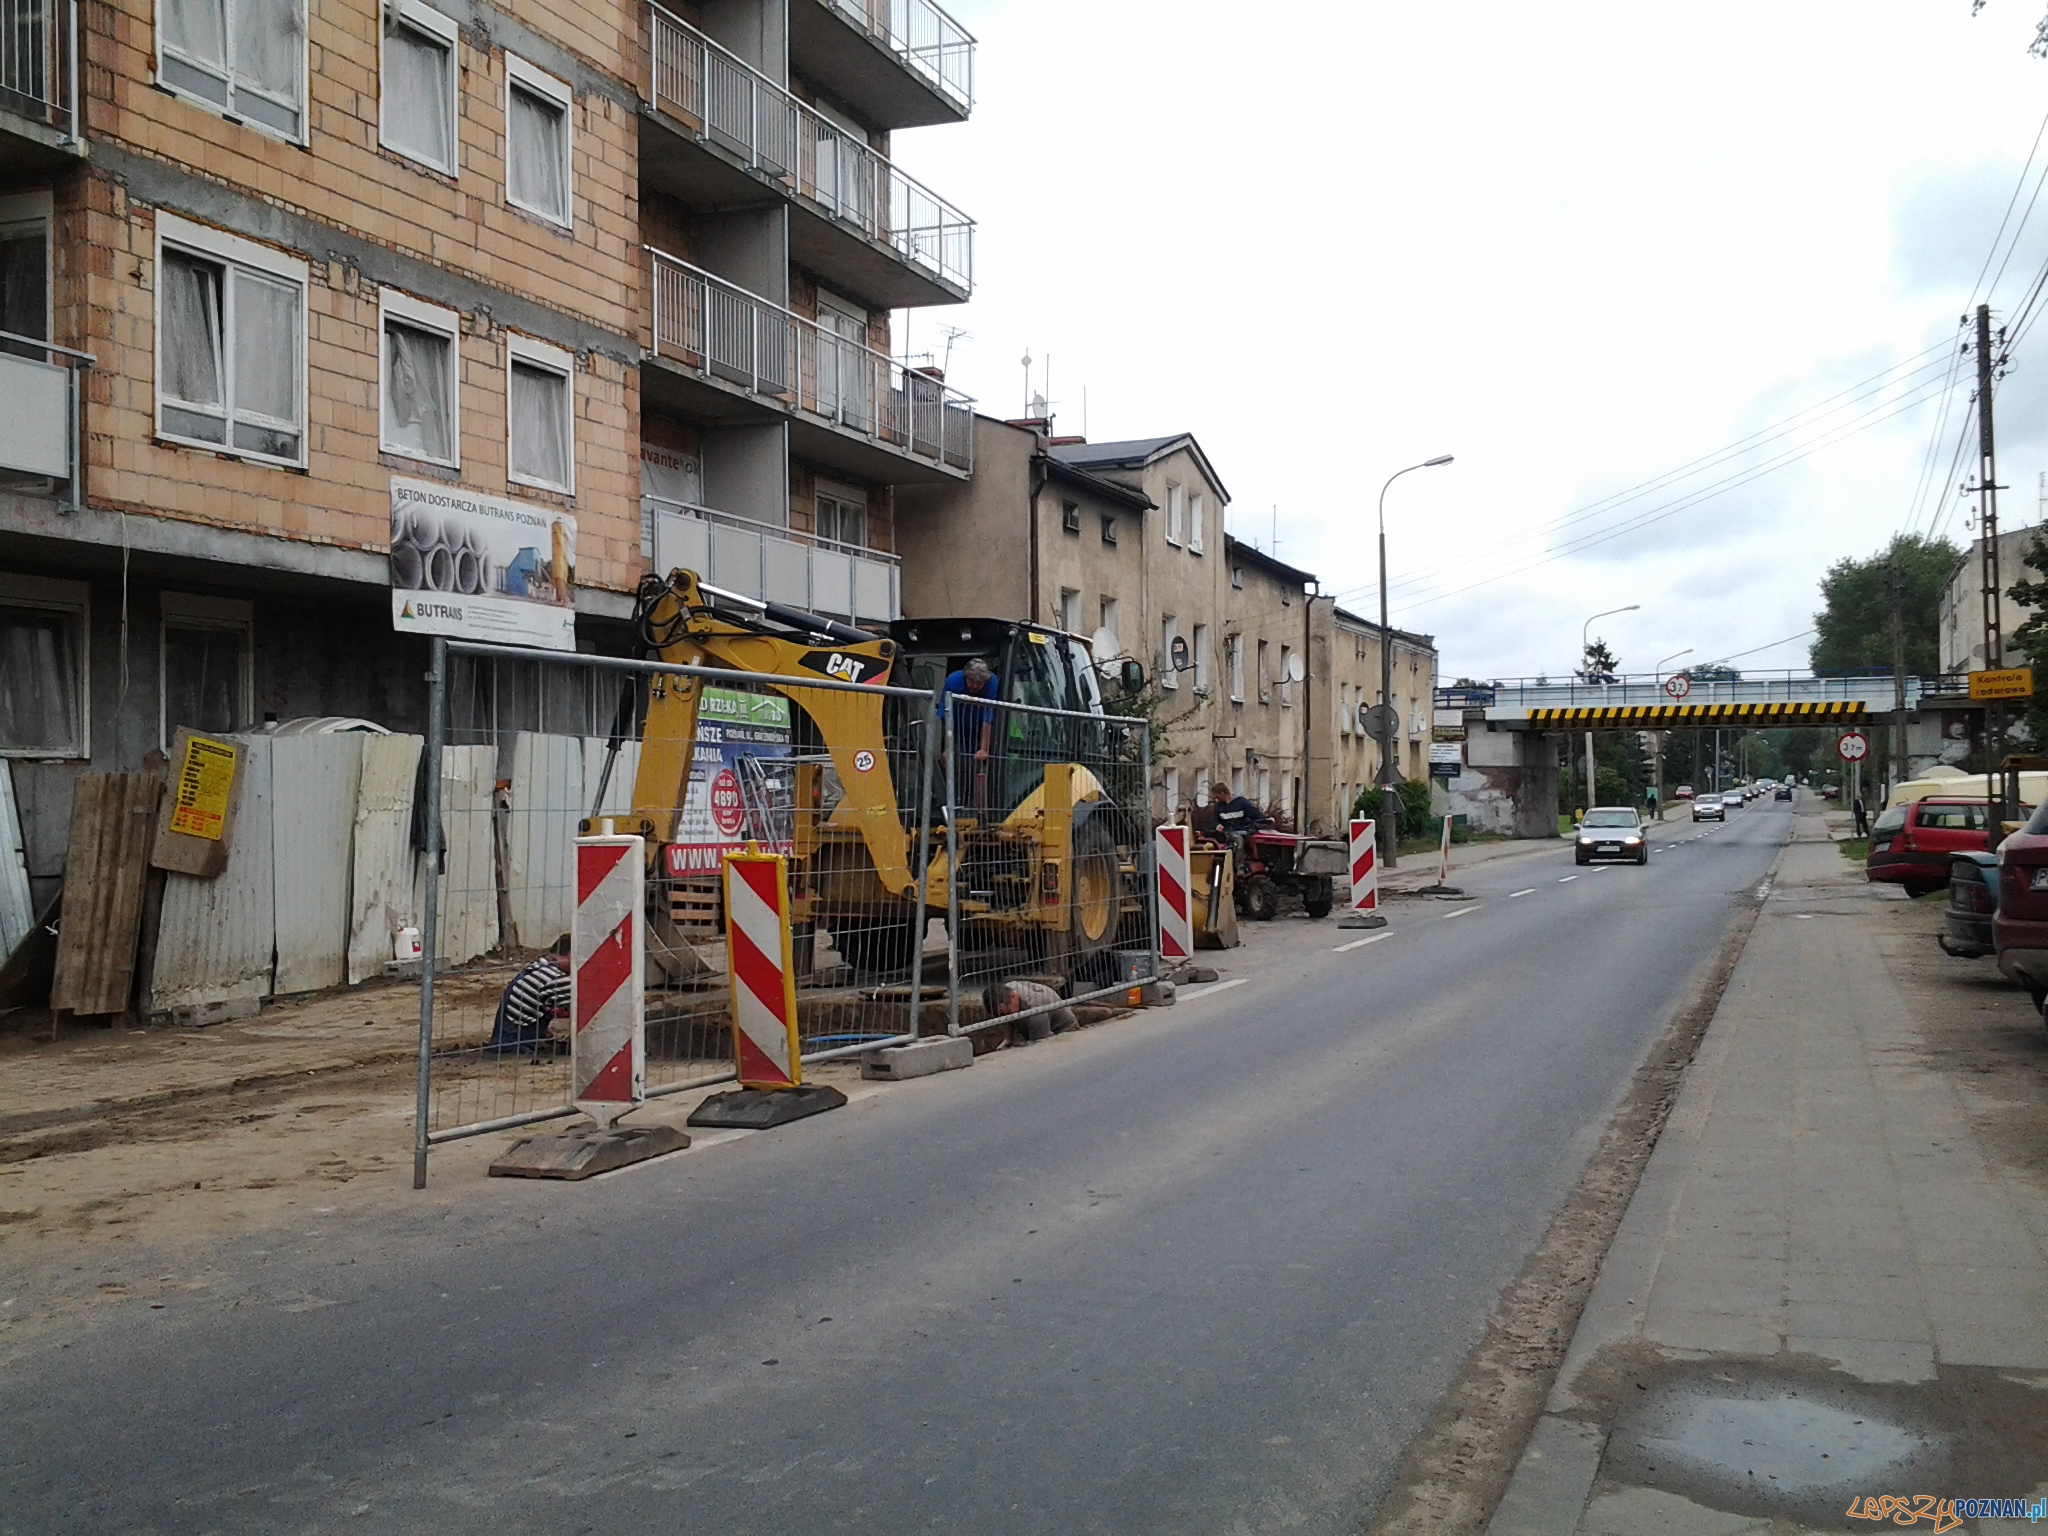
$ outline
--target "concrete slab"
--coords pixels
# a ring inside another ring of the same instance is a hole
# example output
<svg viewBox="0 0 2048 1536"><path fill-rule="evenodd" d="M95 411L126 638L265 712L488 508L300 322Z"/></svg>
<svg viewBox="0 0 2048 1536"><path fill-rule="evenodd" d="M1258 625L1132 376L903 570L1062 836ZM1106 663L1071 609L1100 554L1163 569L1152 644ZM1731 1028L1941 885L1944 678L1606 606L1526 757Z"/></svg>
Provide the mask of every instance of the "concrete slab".
<svg viewBox="0 0 2048 1536"><path fill-rule="evenodd" d="M1772 1521L1714 1510L1670 1493L1640 1488L1626 1488L1594 1498L1576 1529L1578 1536L1643 1536L1651 1531L1663 1536L1742 1536L1746 1533L1770 1531ZM1561 1531L1571 1527L1555 1527Z"/></svg>
<svg viewBox="0 0 2048 1536"><path fill-rule="evenodd" d="M1923 1341L1820 1337L1792 1334L1785 1339L1788 1353L1811 1355L1831 1362L1839 1369L1863 1381L1873 1383L1931 1381L1937 1376L1932 1345Z"/></svg>
<svg viewBox="0 0 2048 1536"><path fill-rule="evenodd" d="M1488 1527L1486 1536L1551 1536L1571 1530L1585 1507L1606 1442L1606 1431L1599 1426L1547 1414L1541 1418Z"/></svg>
<svg viewBox="0 0 2048 1536"><path fill-rule="evenodd" d="M917 1041L912 1044L867 1052L860 1058L863 1079L900 1081L968 1067L973 1063L974 1054L972 1041L963 1037L948 1037Z"/></svg>

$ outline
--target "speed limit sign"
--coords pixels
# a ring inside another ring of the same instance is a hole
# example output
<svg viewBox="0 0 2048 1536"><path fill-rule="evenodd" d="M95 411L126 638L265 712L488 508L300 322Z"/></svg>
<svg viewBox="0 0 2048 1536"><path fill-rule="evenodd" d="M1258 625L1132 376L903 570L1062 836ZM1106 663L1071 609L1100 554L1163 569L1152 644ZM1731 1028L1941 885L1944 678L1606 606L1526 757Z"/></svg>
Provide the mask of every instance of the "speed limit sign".
<svg viewBox="0 0 2048 1536"><path fill-rule="evenodd" d="M1866 758L1869 752L1869 741L1862 733L1850 732L1840 737L1837 744L1838 755L1846 762L1858 762Z"/></svg>
<svg viewBox="0 0 2048 1536"><path fill-rule="evenodd" d="M1663 685L1664 691L1675 700L1680 700L1686 697L1690 691L1691 683L1689 676L1683 673L1678 673L1667 679Z"/></svg>

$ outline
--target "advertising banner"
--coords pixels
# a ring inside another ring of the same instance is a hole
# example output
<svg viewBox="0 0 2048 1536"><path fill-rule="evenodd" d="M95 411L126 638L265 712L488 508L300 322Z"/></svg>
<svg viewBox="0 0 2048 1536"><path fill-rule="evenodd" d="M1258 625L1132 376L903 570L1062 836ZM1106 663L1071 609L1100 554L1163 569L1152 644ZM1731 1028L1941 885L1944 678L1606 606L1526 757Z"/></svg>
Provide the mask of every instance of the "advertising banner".
<svg viewBox="0 0 2048 1536"><path fill-rule="evenodd" d="M544 505L515 501L440 483L393 477L391 481L391 599L394 630L565 651L575 649L573 592L577 524L572 516Z"/></svg>
<svg viewBox="0 0 2048 1536"><path fill-rule="evenodd" d="M794 829L794 766L790 760L791 703L781 696L706 687L701 695L691 773L673 841L663 851L669 877L718 876L724 853L743 850L751 840L765 853L789 853Z"/></svg>

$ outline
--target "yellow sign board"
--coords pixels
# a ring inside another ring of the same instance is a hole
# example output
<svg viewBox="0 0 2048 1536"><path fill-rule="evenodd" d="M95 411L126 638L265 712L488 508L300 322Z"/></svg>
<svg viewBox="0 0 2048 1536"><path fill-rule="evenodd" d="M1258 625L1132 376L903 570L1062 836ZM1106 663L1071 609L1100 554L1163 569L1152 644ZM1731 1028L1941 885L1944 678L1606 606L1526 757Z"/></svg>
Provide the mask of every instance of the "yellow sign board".
<svg viewBox="0 0 2048 1536"><path fill-rule="evenodd" d="M189 738L174 783L169 829L174 832L218 841L222 838L239 750L231 744L195 736Z"/></svg>
<svg viewBox="0 0 2048 1536"><path fill-rule="evenodd" d="M2030 698L2035 693L2031 666L2007 669L1974 671L1969 674L1969 697L1974 701Z"/></svg>

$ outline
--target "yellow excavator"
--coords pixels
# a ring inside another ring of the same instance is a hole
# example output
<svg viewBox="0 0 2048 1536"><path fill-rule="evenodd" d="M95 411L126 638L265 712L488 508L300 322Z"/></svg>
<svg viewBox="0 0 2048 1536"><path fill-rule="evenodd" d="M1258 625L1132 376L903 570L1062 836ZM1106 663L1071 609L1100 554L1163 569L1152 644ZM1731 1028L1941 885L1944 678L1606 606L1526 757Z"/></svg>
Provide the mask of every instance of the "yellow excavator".
<svg viewBox="0 0 2048 1536"><path fill-rule="evenodd" d="M1114 980L1114 948L1150 942L1140 869L1147 829L1138 741L1104 713L1094 659L1085 641L1054 628L997 619L898 620L880 634L805 611L707 586L690 570L644 581L635 614L641 640L652 660L765 676L763 687L788 699L789 740L779 803L749 797L737 774L721 787L745 836L789 853L794 924L802 953L820 929L855 972L873 975L908 969L930 918L958 914L957 942L968 951L1001 952L1020 968L1050 969L1078 980ZM630 820L648 841L650 886L685 933L718 925L716 873L677 842L698 747L705 678L656 674L647 681ZM993 722L993 749L978 763L969 750L955 753L950 838L942 724L930 730L928 707L874 685L892 684L935 695L948 675L979 657L998 679L994 698L1025 708L980 711ZM1126 660L1118 680L1130 692L1143 686L1143 671ZM924 912L916 912L920 872L924 875Z"/></svg>

